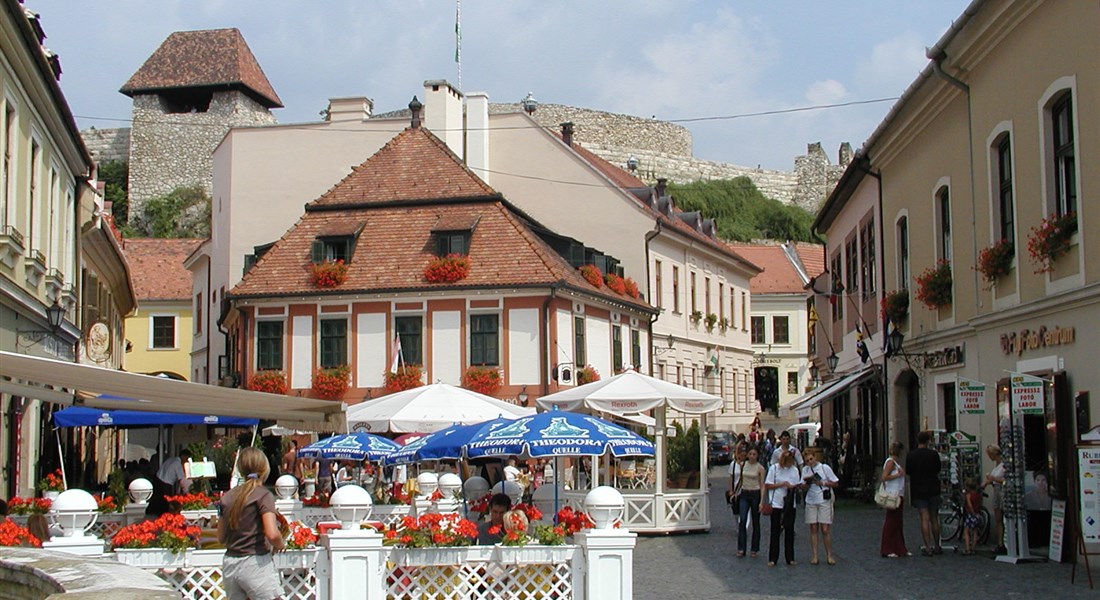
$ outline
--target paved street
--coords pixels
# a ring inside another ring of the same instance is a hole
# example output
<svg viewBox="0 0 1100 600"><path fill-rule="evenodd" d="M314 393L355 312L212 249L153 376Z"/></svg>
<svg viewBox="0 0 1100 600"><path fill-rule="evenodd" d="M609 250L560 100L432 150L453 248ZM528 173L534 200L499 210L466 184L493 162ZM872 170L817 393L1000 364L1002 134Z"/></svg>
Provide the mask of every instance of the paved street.
<svg viewBox="0 0 1100 600"><path fill-rule="evenodd" d="M639 538L634 565L634 597L639 600L743 598L777 598L898 599L943 597L990 598L1100 598L1100 565L1092 565L1096 590L1090 590L1080 565L1076 585L1070 585L1071 565L1052 563L1006 564L993 561L988 548L976 556L952 555L949 550L944 555L929 558L919 557L920 533L915 511L906 510L906 540L910 551L919 556L906 559L884 559L879 556L882 513L873 506L838 502L833 541L839 565L830 567L824 564L809 566L809 534L800 509L796 541L796 566L767 568L767 525L763 525L761 554L756 558L736 558L736 530L731 513L722 498L724 479L712 477L711 509L712 528L709 534L686 534Z"/></svg>

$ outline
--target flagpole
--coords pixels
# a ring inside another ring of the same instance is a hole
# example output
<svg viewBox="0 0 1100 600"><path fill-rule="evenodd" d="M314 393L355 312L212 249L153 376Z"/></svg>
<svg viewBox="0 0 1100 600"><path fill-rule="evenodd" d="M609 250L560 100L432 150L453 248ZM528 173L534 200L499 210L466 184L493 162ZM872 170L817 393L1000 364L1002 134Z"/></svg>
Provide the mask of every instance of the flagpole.
<svg viewBox="0 0 1100 600"><path fill-rule="evenodd" d="M458 90L462 89L461 51L461 0L456 0L455 34L456 38L455 61L457 65L457 78Z"/></svg>

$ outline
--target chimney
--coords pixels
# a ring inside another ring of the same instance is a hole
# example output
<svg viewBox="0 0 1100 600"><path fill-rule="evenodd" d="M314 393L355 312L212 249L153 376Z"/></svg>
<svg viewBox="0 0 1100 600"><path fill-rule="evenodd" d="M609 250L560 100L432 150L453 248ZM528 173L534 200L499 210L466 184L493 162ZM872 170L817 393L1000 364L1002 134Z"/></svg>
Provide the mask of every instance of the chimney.
<svg viewBox="0 0 1100 600"><path fill-rule="evenodd" d="M372 115L373 103L371 99L363 96L357 97L330 98L326 113L327 115L326 120L330 122L365 121Z"/></svg>
<svg viewBox="0 0 1100 600"><path fill-rule="evenodd" d="M562 139L566 145L572 147L573 143L574 124L571 122L565 122L561 123L561 127Z"/></svg>
<svg viewBox="0 0 1100 600"><path fill-rule="evenodd" d="M463 129L463 96L461 92L445 80L428 80L424 82L425 94L425 105L424 126L439 138L444 141L451 151L461 158L465 160L463 144L464 133Z"/></svg>
<svg viewBox="0 0 1100 600"><path fill-rule="evenodd" d="M490 163L489 146L489 101L488 94L484 92L470 92L466 97L466 162L468 167L481 179L488 184L490 179L489 168Z"/></svg>
<svg viewBox="0 0 1100 600"><path fill-rule="evenodd" d="M667 178L658 178L656 186L656 193L658 198L664 197L666 195L667 187Z"/></svg>
<svg viewBox="0 0 1100 600"><path fill-rule="evenodd" d="M414 129L420 128L421 124L421 112L423 105L419 101L415 95L408 105L411 112L411 122L410 127Z"/></svg>

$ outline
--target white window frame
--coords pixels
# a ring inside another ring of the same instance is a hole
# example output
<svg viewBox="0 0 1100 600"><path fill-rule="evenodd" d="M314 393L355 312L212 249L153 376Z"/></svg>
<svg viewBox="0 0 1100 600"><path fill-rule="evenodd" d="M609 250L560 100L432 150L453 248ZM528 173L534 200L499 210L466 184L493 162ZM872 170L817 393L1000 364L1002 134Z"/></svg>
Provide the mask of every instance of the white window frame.
<svg viewBox="0 0 1100 600"><path fill-rule="evenodd" d="M150 351L166 351L179 349L179 313L158 312L149 314L148 323L148 340L147 349ZM172 318L173 326L173 342L171 347L158 347L154 345L155 322L156 318L166 318Z"/></svg>

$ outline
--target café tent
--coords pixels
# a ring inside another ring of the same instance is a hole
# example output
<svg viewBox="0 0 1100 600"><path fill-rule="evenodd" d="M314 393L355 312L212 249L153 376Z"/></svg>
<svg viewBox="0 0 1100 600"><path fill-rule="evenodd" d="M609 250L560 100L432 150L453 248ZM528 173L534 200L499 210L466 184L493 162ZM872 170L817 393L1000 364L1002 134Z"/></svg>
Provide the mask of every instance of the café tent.
<svg viewBox="0 0 1100 600"><path fill-rule="evenodd" d="M396 433L431 433L457 424L468 425L485 422L500 417L517 418L533 414L535 409L523 407L463 388L444 383L435 383L398 392L351 406L346 414L349 431L383 432Z"/></svg>
<svg viewBox="0 0 1100 600"><path fill-rule="evenodd" d="M213 415L181 414L120 410L107 410L73 406L53 412L52 418L56 427L100 426L105 427L149 427L165 425L212 425L242 427L256 426L260 420L253 418L229 417Z"/></svg>

